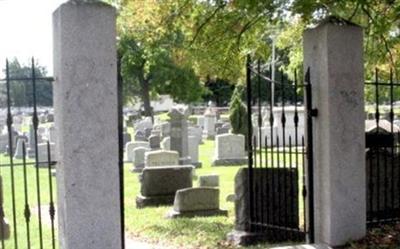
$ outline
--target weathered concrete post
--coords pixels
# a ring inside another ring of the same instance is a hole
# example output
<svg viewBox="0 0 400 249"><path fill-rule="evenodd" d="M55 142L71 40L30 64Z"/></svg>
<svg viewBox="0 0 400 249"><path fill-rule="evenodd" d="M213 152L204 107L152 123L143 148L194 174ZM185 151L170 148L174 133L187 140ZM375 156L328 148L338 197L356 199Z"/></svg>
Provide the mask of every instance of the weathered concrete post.
<svg viewBox="0 0 400 249"><path fill-rule="evenodd" d="M318 116L314 120L313 138L314 149L315 229L316 243L325 243L332 246L341 245L350 240L358 239L364 236L366 232L366 193L364 113L363 48L363 32L361 27L331 17L316 27L305 32L304 37L304 69L310 68L310 72L313 96L313 106L318 108Z"/></svg>
<svg viewBox="0 0 400 249"><path fill-rule="evenodd" d="M60 249L86 249L93 248L100 249L121 248L121 226L118 167L118 129L116 35L115 24L116 14L114 8L108 5L94 1L72 0L58 7L53 16L54 40L54 71L55 75L54 94L54 106L59 160L57 165L58 209Z"/></svg>

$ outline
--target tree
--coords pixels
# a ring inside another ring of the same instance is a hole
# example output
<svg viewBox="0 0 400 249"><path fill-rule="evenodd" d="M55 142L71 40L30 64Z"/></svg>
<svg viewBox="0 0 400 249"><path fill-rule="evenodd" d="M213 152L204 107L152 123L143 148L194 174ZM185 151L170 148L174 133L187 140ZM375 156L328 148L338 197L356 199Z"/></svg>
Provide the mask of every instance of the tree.
<svg viewBox="0 0 400 249"><path fill-rule="evenodd" d="M242 85L237 85L232 96L229 108L229 117L232 128L232 133L235 134L241 134L245 136L246 144L247 146L248 134L248 129L247 120L248 114L246 105L243 102L244 89L243 89Z"/></svg>
<svg viewBox="0 0 400 249"><path fill-rule="evenodd" d="M302 76L302 33L309 25L313 25L325 18L332 15L362 26L365 31L364 41L366 74L366 78L372 78L373 68L377 65L382 72L382 77L388 79L389 68L395 68L395 79L399 80L400 58L400 19L398 15L400 11L400 0L369 1L361 0L343 0L339 1L325 0L283 0L275 1L271 0L261 1L237 0L211 0L207 1L191 0L173 0L158 1L154 0L146 1L153 5L151 15L145 15L146 12L129 10L129 6L133 3L140 5L145 1L136 0L120 1L120 7L125 14L130 13L135 22L136 32L144 31L137 27L153 25L150 31L142 32L143 36L151 40L173 30L180 30L182 39L178 46L171 46L173 56L180 59L174 61L178 64L192 64L196 74L204 81L208 77L215 79L219 78L237 84L244 83L245 73L244 69L246 54L252 54L254 58L269 62L271 54L271 37L276 41L277 49L282 55L283 62L280 67L293 78L295 69ZM126 23L120 26L131 26Z"/></svg>
<svg viewBox="0 0 400 249"><path fill-rule="evenodd" d="M152 114L150 103L151 98L159 94L170 94L175 101L187 103L194 102L200 99L203 89L199 79L189 63L179 63L180 58L177 49L181 46L183 38L182 32L178 29L166 29L161 24L162 10L158 8L157 1L132 1L125 5L125 9L121 12L119 22L119 53L121 57L121 71L124 87L124 97L125 101L131 101L140 97L144 105L145 116L151 116Z"/></svg>
<svg viewBox="0 0 400 249"><path fill-rule="evenodd" d="M234 84L225 80L219 79L212 79L208 77L208 78L205 83L205 85L206 89L207 89L203 95L203 100L206 102L211 101L215 102L217 106L226 106L228 105L235 87Z"/></svg>
<svg viewBox="0 0 400 249"><path fill-rule="evenodd" d="M12 106L21 107L33 106L33 85L32 81L14 80L10 82L10 98ZM37 105L42 106L51 106L53 102L52 87L51 82L42 80L36 80L36 101ZM9 62L9 74L10 78L32 78L32 70L31 66L21 65L19 61L15 58ZM35 68L35 78L41 78L46 77L47 72L45 68L36 63ZM6 84L2 84L0 87L0 101L2 105L6 105L7 97L6 88ZM6 73L5 68L2 72Z"/></svg>

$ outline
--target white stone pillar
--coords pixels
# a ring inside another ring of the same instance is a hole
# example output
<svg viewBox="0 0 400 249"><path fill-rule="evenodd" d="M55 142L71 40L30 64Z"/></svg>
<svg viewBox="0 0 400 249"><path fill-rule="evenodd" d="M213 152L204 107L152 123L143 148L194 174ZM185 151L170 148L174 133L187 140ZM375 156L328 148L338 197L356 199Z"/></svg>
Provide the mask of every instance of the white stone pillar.
<svg viewBox="0 0 400 249"><path fill-rule="evenodd" d="M318 115L314 120L313 138L314 150L315 236L317 243L326 243L332 246L342 245L350 240L362 238L366 232L366 193L364 111L363 47L363 31L360 27L331 18L315 28L307 30L304 35L304 72L309 66L312 86L313 107L318 108Z"/></svg>
<svg viewBox="0 0 400 249"><path fill-rule="evenodd" d="M121 226L118 163L118 120L116 42L116 31L115 27L116 15L115 9L108 5L93 1L71 0L59 7L53 15L54 41L54 71L55 75L54 94L55 121L57 136L57 147L60 156L57 166L57 183L58 191L57 210L58 214L60 249L86 249L93 248L100 249L121 248Z"/></svg>

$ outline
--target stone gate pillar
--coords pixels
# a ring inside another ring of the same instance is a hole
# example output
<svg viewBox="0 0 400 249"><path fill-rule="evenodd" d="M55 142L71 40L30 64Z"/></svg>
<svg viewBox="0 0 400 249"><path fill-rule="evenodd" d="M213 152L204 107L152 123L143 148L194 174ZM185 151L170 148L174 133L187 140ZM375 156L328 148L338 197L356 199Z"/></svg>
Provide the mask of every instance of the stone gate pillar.
<svg viewBox="0 0 400 249"><path fill-rule="evenodd" d="M314 28L307 30L304 35L304 72L309 66L312 86L313 107L318 108L318 115L314 120L313 127L314 158L315 228L316 243L324 243L334 246L345 244L347 241L362 238L366 232L366 193L364 111L363 47L363 29L357 26L334 18L330 18Z"/></svg>
<svg viewBox="0 0 400 249"><path fill-rule="evenodd" d="M111 6L95 1L71 0L57 8L53 16L54 40L54 71L55 75L54 96L55 119L59 159L57 166L57 182L58 192L57 209L59 221L59 231L60 249L86 249L93 248L100 249L121 248L121 226L118 163L118 130L116 32L115 26L116 12Z"/></svg>

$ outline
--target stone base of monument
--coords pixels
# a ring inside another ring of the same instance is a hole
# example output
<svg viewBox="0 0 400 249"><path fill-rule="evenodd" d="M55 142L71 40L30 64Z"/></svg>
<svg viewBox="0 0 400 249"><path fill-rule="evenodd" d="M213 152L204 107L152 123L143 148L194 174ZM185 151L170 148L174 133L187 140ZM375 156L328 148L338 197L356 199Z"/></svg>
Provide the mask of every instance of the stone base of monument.
<svg viewBox="0 0 400 249"><path fill-rule="evenodd" d="M189 165L176 165L174 166L167 166L145 167L139 177L141 185L140 188L140 194L136 198L136 204L137 208L141 208L149 206L171 205L174 203L175 195L178 190L192 187L193 166Z"/></svg>
<svg viewBox="0 0 400 249"><path fill-rule="evenodd" d="M202 168L202 163L200 162L191 162L190 164L194 166L196 168Z"/></svg>
<svg viewBox="0 0 400 249"><path fill-rule="evenodd" d="M179 158L179 165L193 165L190 157L181 157L183 158Z"/></svg>
<svg viewBox="0 0 400 249"><path fill-rule="evenodd" d="M231 243L237 246L246 246L253 245L264 242L268 241L268 237L263 233L254 233L242 231L234 230L232 232L227 235L227 240Z"/></svg>
<svg viewBox="0 0 400 249"><path fill-rule="evenodd" d="M140 173L142 172L145 165L144 163L142 164L136 165L129 170L133 173Z"/></svg>
<svg viewBox="0 0 400 249"><path fill-rule="evenodd" d="M174 218L204 216L227 216L228 212L225 210L220 210L219 205L219 189L211 187L197 187L193 188L189 188L181 189L177 191L175 196L173 209L170 210L167 215L167 218Z"/></svg>
<svg viewBox="0 0 400 249"><path fill-rule="evenodd" d="M184 211L178 212L180 211L171 210L168 212L167 217L168 218L174 219L175 218L187 218L196 217L201 216L199 217L218 216L228 216L228 212L227 210L223 210L217 209L215 210L204 210L188 211Z"/></svg>
<svg viewBox="0 0 400 249"><path fill-rule="evenodd" d="M235 158L233 159L214 159L212 163L212 166L227 166L246 165L248 163L248 159L246 158Z"/></svg>
<svg viewBox="0 0 400 249"><path fill-rule="evenodd" d="M10 227L8 222L6 218L5 218L1 221L0 226L0 239L4 240L10 238Z"/></svg>
<svg viewBox="0 0 400 249"><path fill-rule="evenodd" d="M152 207L157 206L168 205L172 205L174 202L175 195L161 196L146 196L138 195L136 198L136 207L139 208Z"/></svg>

